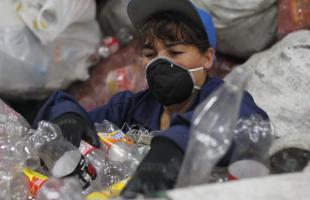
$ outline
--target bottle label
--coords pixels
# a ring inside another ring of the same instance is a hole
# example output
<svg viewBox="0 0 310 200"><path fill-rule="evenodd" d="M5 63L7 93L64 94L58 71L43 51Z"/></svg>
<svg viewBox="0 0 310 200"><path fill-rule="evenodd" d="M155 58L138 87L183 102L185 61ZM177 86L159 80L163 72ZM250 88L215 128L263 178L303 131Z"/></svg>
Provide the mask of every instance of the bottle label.
<svg viewBox="0 0 310 200"><path fill-rule="evenodd" d="M134 144L134 141L121 130L117 130L110 133L99 132L98 135L101 142L109 148L114 144L118 142L120 142L131 145L132 144Z"/></svg>
<svg viewBox="0 0 310 200"><path fill-rule="evenodd" d="M116 52L119 48L119 43L117 39L114 37L110 36L103 39L103 44L107 46L110 50L110 51L112 54Z"/></svg>
<svg viewBox="0 0 310 200"><path fill-rule="evenodd" d="M86 155L92 151L96 149L96 148L92 146L86 142L82 140L79 147L79 152L80 150L81 154L85 156Z"/></svg>
<svg viewBox="0 0 310 200"><path fill-rule="evenodd" d="M97 175L95 168L89 163L88 164L83 156L82 156L79 162L79 163L73 172L67 176L75 176L80 183L82 187L83 191L84 190L90 186L91 182L91 181L95 179Z"/></svg>
<svg viewBox="0 0 310 200"><path fill-rule="evenodd" d="M86 196L86 200L91 200L104 199L108 199L115 198L119 196L121 191L122 191L128 182L130 178L130 177L127 178L119 182L112 185L106 189L102 190L102 191L90 193L90 194Z"/></svg>
<svg viewBox="0 0 310 200"><path fill-rule="evenodd" d="M239 179L230 173L228 173L228 180L230 181L237 180Z"/></svg>
<svg viewBox="0 0 310 200"><path fill-rule="evenodd" d="M23 172L26 176L28 181L28 186L30 195L35 198L38 192L43 185L48 179L49 178L32 170L27 168L23 168Z"/></svg>

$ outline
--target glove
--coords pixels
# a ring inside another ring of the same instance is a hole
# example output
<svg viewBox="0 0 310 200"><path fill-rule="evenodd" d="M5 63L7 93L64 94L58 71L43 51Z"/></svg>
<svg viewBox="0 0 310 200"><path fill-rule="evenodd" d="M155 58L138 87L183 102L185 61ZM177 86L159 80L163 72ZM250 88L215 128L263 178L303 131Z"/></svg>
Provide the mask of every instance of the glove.
<svg viewBox="0 0 310 200"><path fill-rule="evenodd" d="M97 134L94 129L88 121L80 116L80 115L73 113L66 113L62 115L61 115L54 120L52 122L58 125L62 131L63 136L76 147L79 147L80 145L81 140L83 139L93 146L95 147L99 147L100 145L99 140Z"/></svg>
<svg viewBox="0 0 310 200"><path fill-rule="evenodd" d="M168 139L164 138L155 138L152 142L150 151L149 152L140 164L131 179L128 183L123 190L121 194L124 198L136 198L140 193L150 198L156 192L162 190L172 189L174 187L182 162L184 155L182 151L178 146Z"/></svg>

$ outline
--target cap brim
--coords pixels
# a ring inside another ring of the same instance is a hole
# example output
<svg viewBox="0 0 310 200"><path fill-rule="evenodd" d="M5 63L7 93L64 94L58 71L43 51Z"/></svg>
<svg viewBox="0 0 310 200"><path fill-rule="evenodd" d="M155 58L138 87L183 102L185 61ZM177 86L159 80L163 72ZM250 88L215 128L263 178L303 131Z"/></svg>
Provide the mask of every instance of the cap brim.
<svg viewBox="0 0 310 200"><path fill-rule="evenodd" d="M188 18L194 23L198 25L203 28L203 25L194 5L188 0L135 0L131 0L128 5L127 8L128 15L130 19L134 26L138 29L140 29L150 17L158 13L167 12L174 12L184 16L184 17Z"/></svg>

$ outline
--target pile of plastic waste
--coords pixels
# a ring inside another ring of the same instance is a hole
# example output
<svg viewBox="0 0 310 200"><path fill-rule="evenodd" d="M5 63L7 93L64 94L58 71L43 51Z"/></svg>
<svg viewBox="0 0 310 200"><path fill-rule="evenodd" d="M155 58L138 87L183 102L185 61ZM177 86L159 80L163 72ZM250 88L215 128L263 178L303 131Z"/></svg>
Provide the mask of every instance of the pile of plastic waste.
<svg viewBox="0 0 310 200"><path fill-rule="evenodd" d="M1 199L59 199L93 199L99 195L101 199L105 199L117 196L128 181L145 154L148 152L149 146L141 143L145 135L145 130L140 130L135 127L135 131L131 129L131 136L127 135L117 126L106 120L99 124L96 124L96 129L102 143L100 148L93 147L83 140L79 148L75 147L63 137L60 129L57 125L44 121L40 122L37 129L31 129L25 120L1 101L0 118L0 153L1 157L0 166L0 171ZM147 135L149 141L150 134Z"/></svg>

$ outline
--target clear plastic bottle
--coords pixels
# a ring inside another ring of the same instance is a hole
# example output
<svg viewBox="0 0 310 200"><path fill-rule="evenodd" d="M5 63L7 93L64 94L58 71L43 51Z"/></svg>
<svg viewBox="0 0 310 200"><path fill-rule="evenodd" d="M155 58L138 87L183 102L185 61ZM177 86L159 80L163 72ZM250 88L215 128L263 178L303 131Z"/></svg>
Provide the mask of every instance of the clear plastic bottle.
<svg viewBox="0 0 310 200"><path fill-rule="evenodd" d="M82 191L80 184L76 181L76 179L69 178L63 179L49 178L49 180L43 185L38 194L37 199L38 200L83 200Z"/></svg>
<svg viewBox="0 0 310 200"><path fill-rule="evenodd" d="M133 143L133 140L129 137L121 130L116 125L112 123L105 119L101 124L95 124L96 130L98 133L101 142L104 147L107 151L107 158L108 164L107 162L109 173L109 185L114 184L119 182L127 178L132 175L141 160L141 154L137 145Z"/></svg>
<svg viewBox="0 0 310 200"><path fill-rule="evenodd" d="M7 200L26 200L28 197L28 185L25 177L23 176L22 171L25 162L26 156L24 149L25 145L25 139L23 136L25 131L24 127L19 124L17 118L11 113L3 112L0 115L0 179L0 199Z"/></svg>
<svg viewBox="0 0 310 200"><path fill-rule="evenodd" d="M38 129L33 131L31 135L30 140L34 146L38 151L40 157L51 173L54 177L59 178L69 176L73 176L78 179L84 190L90 186L92 180L96 178L96 172L92 165L87 163L87 162L76 147L65 139L62 135L60 128L56 125L45 121L41 121L38 125Z"/></svg>
<svg viewBox="0 0 310 200"><path fill-rule="evenodd" d="M98 133L100 140L107 151L108 159L111 161L119 162L123 162L127 161L132 162L133 166L137 165L140 161L139 156L139 151L138 146L134 143L133 139L126 135L121 129L111 122L107 121L109 120L105 120L100 124L95 124L96 130Z"/></svg>
<svg viewBox="0 0 310 200"><path fill-rule="evenodd" d="M221 158L223 157L230 146L233 136L233 131L236 125L237 119L239 114L240 106L245 87L250 77L250 73L242 68L237 68L232 71L228 80L195 109L194 115L192 121L191 134L184 160L177 181L177 187L185 187L191 185L195 185L207 183L210 175L214 167Z"/></svg>
<svg viewBox="0 0 310 200"><path fill-rule="evenodd" d="M101 190L101 189L109 186L110 182L109 177L110 179L111 170L110 172L111 167L107 159L107 152L103 150L92 146L86 142L82 140L79 149L81 153L91 165L95 168L97 175L96 179L92 182L92 187L88 189L85 193L88 193L95 190Z"/></svg>
<svg viewBox="0 0 310 200"><path fill-rule="evenodd" d="M269 166L268 152L271 144L273 140L272 130L270 122L262 119L262 117L258 115L251 115L251 117L247 119L240 119L237 124L236 128L234 131L234 140L235 146L234 150L228 170L229 176L229 180L233 180L247 178L265 176L270 173Z"/></svg>

